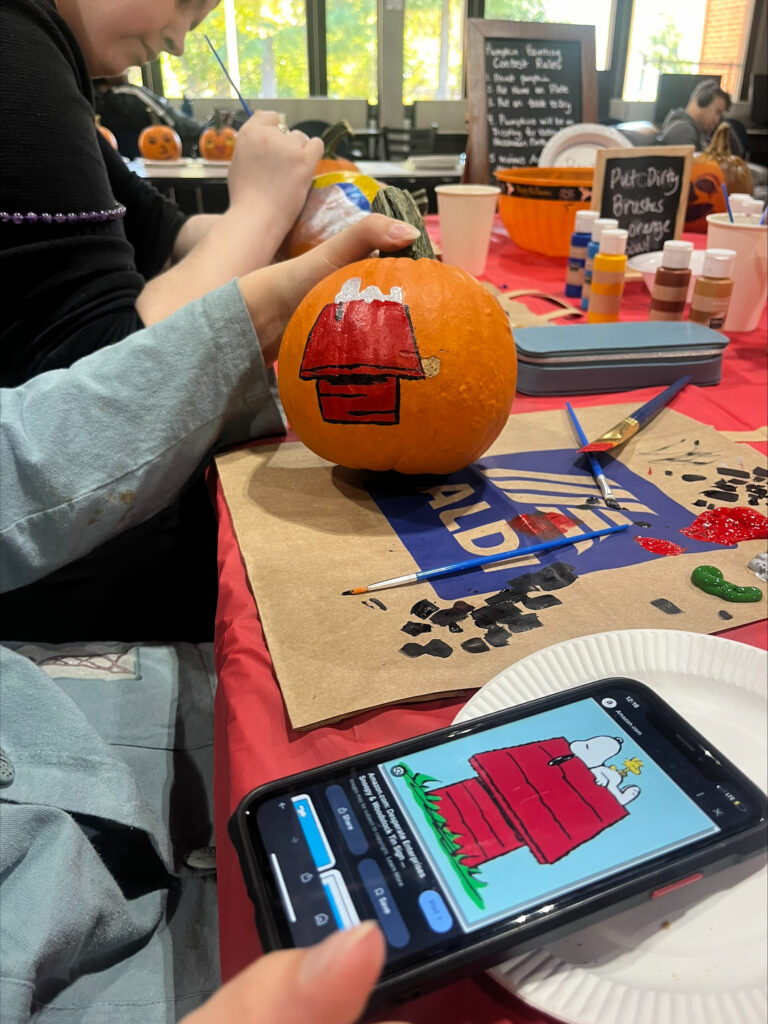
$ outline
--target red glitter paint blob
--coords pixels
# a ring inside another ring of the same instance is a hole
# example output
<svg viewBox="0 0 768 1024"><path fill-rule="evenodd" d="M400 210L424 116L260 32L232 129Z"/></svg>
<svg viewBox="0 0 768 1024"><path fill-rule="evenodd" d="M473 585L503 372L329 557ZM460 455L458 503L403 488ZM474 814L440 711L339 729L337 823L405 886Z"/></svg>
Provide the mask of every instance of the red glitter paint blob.
<svg viewBox="0 0 768 1024"><path fill-rule="evenodd" d="M718 507L702 513L687 527L679 531L692 539L730 546L743 541L768 537L768 518L753 508L745 507Z"/></svg>
<svg viewBox="0 0 768 1024"><path fill-rule="evenodd" d="M634 539L642 548L652 553L669 556L682 554L686 549L674 543L659 538L635 536Z"/></svg>

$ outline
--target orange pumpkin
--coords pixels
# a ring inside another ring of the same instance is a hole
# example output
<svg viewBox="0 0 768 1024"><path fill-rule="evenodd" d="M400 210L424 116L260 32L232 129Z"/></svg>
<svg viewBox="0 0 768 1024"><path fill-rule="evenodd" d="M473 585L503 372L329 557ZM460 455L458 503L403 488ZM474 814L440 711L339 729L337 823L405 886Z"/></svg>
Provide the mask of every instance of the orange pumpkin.
<svg viewBox="0 0 768 1024"><path fill-rule="evenodd" d="M198 143L200 155L203 159L217 161L231 161L233 157L237 132L231 124L232 113L225 114L217 109L214 113L214 123L200 134Z"/></svg>
<svg viewBox="0 0 768 1024"><path fill-rule="evenodd" d="M685 231L707 232L707 214L727 212L722 190L723 183L729 193L741 192L752 194L752 179L750 170L744 160L732 153L730 146L730 127L724 122L719 125L706 150L694 156L691 169L688 203L686 211Z"/></svg>
<svg viewBox="0 0 768 1024"><path fill-rule="evenodd" d="M405 256L366 259L335 271L309 292L291 319L282 338L278 376L280 396L292 429L310 449L325 459L351 468L417 474L447 474L461 469L481 456L501 432L509 416L516 385L516 352L507 317L491 294L468 273L430 258L410 258Z"/></svg>
<svg viewBox="0 0 768 1024"><path fill-rule="evenodd" d="M337 156L335 150L343 138L351 138L354 133L351 127L347 121L340 121L328 127L321 135L324 145L324 153L314 169L315 176L341 170L350 170L360 173L359 167L353 162L345 158Z"/></svg>
<svg viewBox="0 0 768 1024"><path fill-rule="evenodd" d="M182 145L181 140L177 132L169 126L161 124L153 124L143 129L138 138L138 148L143 158L150 160L171 160L180 159L182 152Z"/></svg>
<svg viewBox="0 0 768 1024"><path fill-rule="evenodd" d="M116 151L118 148L118 144L115 136L107 127L102 124L100 115L95 115L95 123L97 130L109 143Z"/></svg>

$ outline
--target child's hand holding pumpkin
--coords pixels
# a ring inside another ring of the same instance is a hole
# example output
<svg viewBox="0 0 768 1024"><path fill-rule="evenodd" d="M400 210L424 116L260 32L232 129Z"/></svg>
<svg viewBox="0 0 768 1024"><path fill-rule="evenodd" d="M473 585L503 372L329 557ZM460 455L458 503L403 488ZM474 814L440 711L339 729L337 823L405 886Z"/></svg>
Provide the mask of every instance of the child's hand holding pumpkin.
<svg viewBox="0 0 768 1024"><path fill-rule="evenodd" d="M285 132L278 129L279 118L275 112L257 111L240 130L228 178L230 208L252 225L254 231L266 232L274 245L274 253L299 215L307 196L318 160L322 154L323 144L319 138L310 139L302 131Z"/></svg>

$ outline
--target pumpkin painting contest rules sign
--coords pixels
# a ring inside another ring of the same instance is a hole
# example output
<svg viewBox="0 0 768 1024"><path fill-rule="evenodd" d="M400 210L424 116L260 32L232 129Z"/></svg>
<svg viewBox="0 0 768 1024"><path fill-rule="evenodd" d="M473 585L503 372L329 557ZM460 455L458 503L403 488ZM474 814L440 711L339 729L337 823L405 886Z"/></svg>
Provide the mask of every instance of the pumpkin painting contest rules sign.
<svg viewBox="0 0 768 1024"><path fill-rule="evenodd" d="M563 128L581 121L580 74L580 45L574 41L555 44L533 41L523 43L509 40L487 39L485 43L489 145L489 162L491 170L507 167L525 166L533 162L550 138Z"/></svg>
<svg viewBox="0 0 768 1024"><path fill-rule="evenodd" d="M494 170L536 165L543 148L552 137L567 127L596 119L596 73L594 65L594 28L587 26L468 19L467 35L470 181L492 180Z"/></svg>

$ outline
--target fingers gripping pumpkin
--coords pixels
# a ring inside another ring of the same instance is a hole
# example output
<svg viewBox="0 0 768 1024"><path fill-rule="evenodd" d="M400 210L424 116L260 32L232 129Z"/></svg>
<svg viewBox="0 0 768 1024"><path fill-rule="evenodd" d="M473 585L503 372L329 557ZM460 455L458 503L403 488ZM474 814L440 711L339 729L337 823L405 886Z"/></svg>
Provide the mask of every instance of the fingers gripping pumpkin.
<svg viewBox="0 0 768 1024"><path fill-rule="evenodd" d="M388 257L363 260L332 273L308 294L286 327L279 362L279 393L292 428L307 446L322 457L348 467L413 474L446 474L464 467L484 453L503 429L511 408L516 382L516 353L508 321L497 301L470 274L428 258Z"/></svg>

